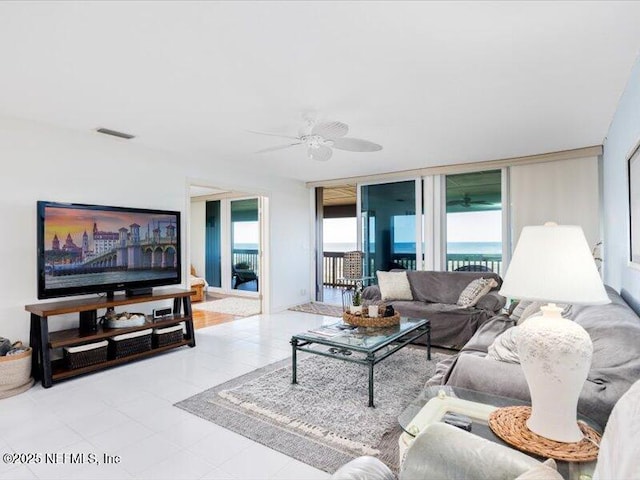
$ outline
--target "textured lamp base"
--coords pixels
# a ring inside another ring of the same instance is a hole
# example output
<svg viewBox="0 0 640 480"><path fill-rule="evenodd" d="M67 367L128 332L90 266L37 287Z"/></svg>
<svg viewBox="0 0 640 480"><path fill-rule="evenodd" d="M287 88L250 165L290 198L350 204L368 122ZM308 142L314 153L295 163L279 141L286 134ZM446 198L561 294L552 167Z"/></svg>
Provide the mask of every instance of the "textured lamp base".
<svg viewBox="0 0 640 480"><path fill-rule="evenodd" d="M518 352L531 397L531 414L526 424L529 429L539 435L555 441L571 443L578 442L584 437L577 425L577 403L591 364L593 346L588 333L577 323L561 317L561 309L551 304L541 308L544 316L530 318L523 323L517 341Z"/></svg>

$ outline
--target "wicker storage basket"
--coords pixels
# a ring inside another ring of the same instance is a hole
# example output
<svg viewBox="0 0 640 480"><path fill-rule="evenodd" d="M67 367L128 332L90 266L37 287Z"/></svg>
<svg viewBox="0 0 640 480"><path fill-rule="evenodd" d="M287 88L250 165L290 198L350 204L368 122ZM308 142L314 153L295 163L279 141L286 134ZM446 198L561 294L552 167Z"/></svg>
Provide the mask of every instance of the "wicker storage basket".
<svg viewBox="0 0 640 480"><path fill-rule="evenodd" d="M169 327L160 329L153 329L152 342L154 348L164 347L165 346L180 342L184 339L183 326L182 324Z"/></svg>
<svg viewBox="0 0 640 480"><path fill-rule="evenodd" d="M362 327L384 327L398 325L400 321L400 315L397 313L392 316L386 317L371 317L364 315L355 315L345 312L343 315L343 321L351 325Z"/></svg>
<svg viewBox="0 0 640 480"><path fill-rule="evenodd" d="M0 392L12 390L25 384L31 381L32 353L31 346L26 351L15 355L4 356L0 357Z"/></svg>
<svg viewBox="0 0 640 480"><path fill-rule="evenodd" d="M71 369L75 369L101 363L107 360L108 341L104 340L103 341L72 347L64 347L64 357L67 368Z"/></svg>
<svg viewBox="0 0 640 480"><path fill-rule="evenodd" d="M152 329L147 329L120 335L109 338L109 357L113 359L120 358L139 353L145 352L151 350L152 346L151 338L152 336Z"/></svg>

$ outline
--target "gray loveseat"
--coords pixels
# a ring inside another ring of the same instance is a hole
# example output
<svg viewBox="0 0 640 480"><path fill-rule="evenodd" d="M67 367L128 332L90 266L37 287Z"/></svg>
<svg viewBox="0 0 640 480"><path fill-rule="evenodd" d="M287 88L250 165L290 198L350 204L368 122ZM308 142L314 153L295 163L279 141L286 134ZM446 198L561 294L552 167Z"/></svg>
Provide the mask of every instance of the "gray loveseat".
<svg viewBox="0 0 640 480"><path fill-rule="evenodd" d="M612 302L606 305L588 306L573 306L567 316L585 328L592 340L594 349L591 368L579 399L578 411L604 426L615 403L640 376L640 319L615 290L607 286L606 290ZM485 322L457 355L438 365L437 374L428 384L446 384L524 400L530 400L528 387L520 364L494 360L487 357L489 347L498 335L514 325L514 320L505 315L498 315Z"/></svg>
<svg viewBox="0 0 640 480"><path fill-rule="evenodd" d="M404 316L415 318L428 318L431 322L431 340L433 345L459 349L470 339L482 324L502 309L507 300L498 293L502 280L499 275L491 272L452 272L430 271L406 271L413 299L409 300L397 300L391 299L385 302L392 304L395 310ZM457 305L458 298L467 285L476 278L494 278L498 285L479 300L475 306L463 308ZM382 299L379 287L373 284L363 290L364 305L379 303Z"/></svg>

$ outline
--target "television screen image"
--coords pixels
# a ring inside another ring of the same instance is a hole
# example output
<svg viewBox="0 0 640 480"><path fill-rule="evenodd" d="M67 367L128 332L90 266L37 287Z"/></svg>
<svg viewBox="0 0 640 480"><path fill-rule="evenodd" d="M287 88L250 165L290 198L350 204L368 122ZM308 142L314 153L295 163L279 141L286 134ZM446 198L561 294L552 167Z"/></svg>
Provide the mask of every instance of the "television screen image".
<svg viewBox="0 0 640 480"><path fill-rule="evenodd" d="M38 298L45 298L88 293L112 292L118 290L147 289L154 286L181 283L180 240L180 212L108 206L38 202Z"/></svg>

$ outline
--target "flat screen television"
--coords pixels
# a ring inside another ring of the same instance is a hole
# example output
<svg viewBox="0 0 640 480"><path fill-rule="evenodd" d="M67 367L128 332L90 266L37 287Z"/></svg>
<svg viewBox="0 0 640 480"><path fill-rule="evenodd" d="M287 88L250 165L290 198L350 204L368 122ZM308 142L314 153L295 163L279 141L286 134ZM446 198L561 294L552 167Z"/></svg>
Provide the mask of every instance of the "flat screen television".
<svg viewBox="0 0 640 480"><path fill-rule="evenodd" d="M180 212L148 209L38 201L37 206L37 257L38 299L95 293L104 293L113 297L113 292L125 290L128 295L151 293L153 287L181 283Z"/></svg>

